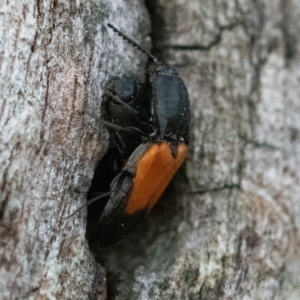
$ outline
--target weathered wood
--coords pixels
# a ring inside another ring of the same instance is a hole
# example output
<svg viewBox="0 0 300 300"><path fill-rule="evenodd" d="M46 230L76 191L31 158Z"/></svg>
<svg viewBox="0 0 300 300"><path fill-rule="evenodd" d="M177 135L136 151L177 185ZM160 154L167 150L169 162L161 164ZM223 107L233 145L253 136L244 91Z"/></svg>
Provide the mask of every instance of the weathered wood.
<svg viewBox="0 0 300 300"><path fill-rule="evenodd" d="M103 82L111 75L127 68L126 64L134 63L133 69L137 69L136 63L143 63L137 54L135 59L124 61L123 56L129 52L122 50L128 45L109 32L105 24L109 21L129 28L128 33L139 37L135 32L150 31L146 9L138 2L131 4L120 1L32 1L11 1L0 4L0 88L1 92L0 113L0 269L0 299L91 299L96 297L96 289L98 289L98 299L105 299L106 287L105 279L90 253L85 238L86 217L84 210L72 218L63 219L84 202L90 185L96 163L106 151L108 137L100 118L100 102Z"/></svg>
<svg viewBox="0 0 300 300"><path fill-rule="evenodd" d="M120 271L119 299L300 299L300 262L299 258L300 194L299 152L300 148L300 85L300 45L299 30L300 4L296 1L158 1L148 1L152 18L156 53L162 53L169 61L187 64L180 71L188 87L193 112L190 151L186 167L176 179L145 225L139 227L140 231L106 254L108 269Z"/></svg>
<svg viewBox="0 0 300 300"><path fill-rule="evenodd" d="M152 22L154 52L169 61L187 65L179 70L188 87L192 108L192 129L188 160L147 220L123 241L96 254L102 266L96 264L88 250L85 238L85 210L70 219L62 219L85 201L96 163L106 151L108 137L100 118L101 85L111 75L144 73L136 64L145 65L146 57L106 29L105 23L109 21L149 49L149 18L145 8L140 1L100 1L70 3L63 0L59 2L41 1L11 2L0 7L1 40L0 49L0 82L2 95L0 105L0 296L4 299L105 299L117 295L121 299L300 299L299 229L300 225L300 117L300 37L300 4L297 0L191 1L146 1Z"/></svg>

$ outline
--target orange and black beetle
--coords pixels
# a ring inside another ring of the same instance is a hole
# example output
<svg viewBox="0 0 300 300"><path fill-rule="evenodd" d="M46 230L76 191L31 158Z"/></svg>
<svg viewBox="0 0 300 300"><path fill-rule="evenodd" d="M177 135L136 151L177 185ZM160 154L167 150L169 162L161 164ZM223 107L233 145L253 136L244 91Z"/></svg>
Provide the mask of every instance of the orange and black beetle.
<svg viewBox="0 0 300 300"><path fill-rule="evenodd" d="M112 244L120 239L126 234L152 209L180 166L185 160L187 153L187 146L189 138L190 106L186 86L174 67L166 64L159 63L156 58L144 50L135 42L110 24L107 25L116 32L116 33L143 52L149 56L149 63L146 70L149 77L150 87L145 98L145 107L139 105L141 100L135 93L135 87L141 84L127 79L131 77L114 78L112 82L122 86L118 93L117 88L109 82L111 92L118 95L112 96L122 110L116 122L112 116L107 124L116 131L116 139L119 144L118 148L127 153L131 151L132 147L129 143L141 140L139 146L133 145L135 149L128 159L120 173L111 181L109 198L98 220L97 224L93 226L93 235L91 239L96 243L100 245ZM128 102L122 91L128 87L130 99L137 101L138 106ZM150 98L151 108L147 108L147 97ZM135 134L140 132L143 137L135 138ZM146 116L146 121L139 118L140 114ZM117 114L113 107L111 114ZM147 109L150 116L147 121ZM140 113L144 108L146 113ZM125 135L134 134L131 136Z"/></svg>

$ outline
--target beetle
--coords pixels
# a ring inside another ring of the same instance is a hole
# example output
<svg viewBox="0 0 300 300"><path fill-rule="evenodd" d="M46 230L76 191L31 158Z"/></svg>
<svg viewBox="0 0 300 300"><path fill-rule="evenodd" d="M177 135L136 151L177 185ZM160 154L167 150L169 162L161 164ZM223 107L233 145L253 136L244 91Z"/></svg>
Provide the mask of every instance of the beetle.
<svg viewBox="0 0 300 300"><path fill-rule="evenodd" d="M151 131L150 123L151 111L151 94L148 90L148 85L139 83L136 79L123 74L121 77L113 76L107 81L104 87L104 92L101 111L104 119L108 125L108 128L112 137L110 149L116 146L122 158L126 160L142 141L142 134L150 133Z"/></svg>
<svg viewBox="0 0 300 300"><path fill-rule="evenodd" d="M110 77L103 87L104 91L101 106L101 115L108 127L110 135L108 152L102 158L95 171L91 186L88 193L88 211L87 234L88 241L93 235L97 235L99 216L103 211L109 199L106 195L108 195L112 181L120 171L132 153L142 142L142 138L141 133L150 133L151 131L149 124L151 113L150 100L151 102L151 93L149 93L149 84L142 84L132 77L123 74L121 77L114 76ZM83 207L81 207L69 216L73 215ZM102 200L96 202L97 199Z"/></svg>
<svg viewBox="0 0 300 300"><path fill-rule="evenodd" d="M115 33L147 55L149 60L146 70L150 84L151 114L150 119L151 133L144 132L140 121L136 122L132 128L128 110L126 112L126 103L122 105L123 100L118 102L123 108L124 123L127 128L121 128L113 122L108 125L118 132L140 132L143 136L142 141L129 157L121 172L111 181L109 198L97 222L87 234L90 242L103 246L115 243L127 234L153 207L187 156L187 146L189 141L190 107L187 89L174 66L161 63L151 54L142 48L134 41L111 24L107 24ZM133 114L139 115L139 110L131 107L137 112Z"/></svg>

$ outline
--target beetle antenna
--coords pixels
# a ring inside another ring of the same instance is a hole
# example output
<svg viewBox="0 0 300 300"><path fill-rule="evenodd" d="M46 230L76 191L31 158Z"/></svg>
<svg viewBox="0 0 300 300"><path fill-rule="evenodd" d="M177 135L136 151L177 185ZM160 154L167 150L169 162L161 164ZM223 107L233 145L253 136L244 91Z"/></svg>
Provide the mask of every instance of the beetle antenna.
<svg viewBox="0 0 300 300"><path fill-rule="evenodd" d="M145 50L137 43L132 39L123 33L111 24L109 23L107 23L107 26L113 30L116 33L129 43L131 44L139 50L148 56L152 61L152 62L157 63L157 59L151 54L147 51Z"/></svg>
<svg viewBox="0 0 300 300"><path fill-rule="evenodd" d="M130 133L135 133L133 132L140 134L142 136L148 136L148 134L135 127L123 127L110 122L104 121L104 124L108 127L112 128L116 130L122 131ZM146 124L148 123L143 123Z"/></svg>
<svg viewBox="0 0 300 300"><path fill-rule="evenodd" d="M95 197L90 200L89 200L83 205L78 208L71 214L63 218L63 219L67 219L73 216L77 213L84 208L88 206L94 202L98 201L100 199L107 197L112 193L108 192L107 193L103 193Z"/></svg>

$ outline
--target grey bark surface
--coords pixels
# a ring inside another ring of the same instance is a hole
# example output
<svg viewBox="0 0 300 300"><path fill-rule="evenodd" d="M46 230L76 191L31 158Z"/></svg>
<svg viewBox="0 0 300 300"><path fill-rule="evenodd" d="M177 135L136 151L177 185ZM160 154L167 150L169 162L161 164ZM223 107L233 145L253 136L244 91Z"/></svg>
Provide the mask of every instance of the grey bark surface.
<svg viewBox="0 0 300 300"><path fill-rule="evenodd" d="M150 31L148 13L140 2L127 3L120 1L32 1L9 1L0 4L0 88L1 92L0 111L0 299L97 299L106 299L105 271L96 264L89 250L85 239L86 217L85 209L70 219L63 219L85 202L96 164L106 151L108 143L108 136L100 117L100 103L103 83L109 76L124 70L126 61L122 58L129 53L123 50L125 44L119 40L115 42L115 36L107 31L105 24L109 21L129 28L128 33L138 38L138 27ZM144 64L138 57L133 62Z"/></svg>
<svg viewBox="0 0 300 300"><path fill-rule="evenodd" d="M0 299L105 299L109 298L128 299L300 299L300 255L299 250L300 196L300 2L295 0L169 1L129 1L75 1L63 1L12 1L0 7L0 127ZM186 64L179 71L188 88L192 109L192 119L188 160L149 217L119 244L96 252L97 264L89 251L85 238L86 214L84 210L72 218L64 219L85 201L96 164L107 150L108 136L100 116L101 85L112 75L141 74L147 58L107 29L105 23L111 22L146 48L150 49L150 18L155 53L172 63Z"/></svg>
<svg viewBox="0 0 300 300"><path fill-rule="evenodd" d="M153 43L157 53L163 54L170 62L187 64L185 68L179 70L188 88L192 109L191 141L186 166L176 178L144 226L140 228L140 239L133 235L117 247L106 253L108 269L120 271L119 299L300 299L299 227L300 223L300 187L299 183L300 119L300 46L299 29L300 1L167 1L147 2L152 19Z"/></svg>

